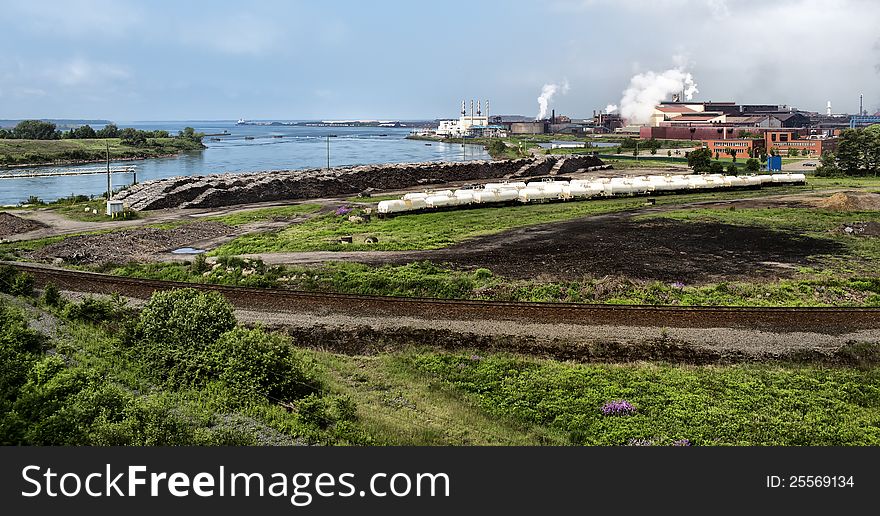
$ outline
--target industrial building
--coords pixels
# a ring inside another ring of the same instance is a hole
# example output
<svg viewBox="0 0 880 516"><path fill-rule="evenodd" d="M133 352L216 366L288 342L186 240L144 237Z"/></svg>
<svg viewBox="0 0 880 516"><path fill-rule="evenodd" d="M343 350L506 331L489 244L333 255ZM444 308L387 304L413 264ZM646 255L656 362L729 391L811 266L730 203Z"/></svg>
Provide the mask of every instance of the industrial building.
<svg viewBox="0 0 880 516"><path fill-rule="evenodd" d="M730 156L729 150L734 149L736 159L756 157L765 147L765 143L764 139L758 138L733 138L731 139L711 139L702 141L703 145L709 149L713 156L718 157L726 157Z"/></svg>
<svg viewBox="0 0 880 516"><path fill-rule="evenodd" d="M477 101L476 106L476 113L474 109L474 100L471 100L470 111L470 115L467 114L466 105L465 101L462 101L460 115L459 119L440 120L435 134L444 138L453 137L463 138L474 137L503 137L507 135L504 127L500 125L494 125L489 123L489 100L485 101L486 110L485 115L482 111L482 101Z"/></svg>

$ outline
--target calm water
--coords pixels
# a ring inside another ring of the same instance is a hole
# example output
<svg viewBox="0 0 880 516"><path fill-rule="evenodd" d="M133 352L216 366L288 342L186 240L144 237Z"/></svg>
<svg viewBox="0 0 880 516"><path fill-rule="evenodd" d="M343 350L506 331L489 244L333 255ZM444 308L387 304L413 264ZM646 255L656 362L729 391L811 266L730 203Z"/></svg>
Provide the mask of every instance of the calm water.
<svg viewBox="0 0 880 516"><path fill-rule="evenodd" d="M430 146L421 141L405 139L411 129L374 127L344 128L265 126L238 126L232 121L185 121L181 122L119 122L119 126L149 130L164 129L175 134L185 126L192 126L199 132L209 134L229 131L230 135L205 137L204 142L208 148L202 151L182 154L176 157L113 163L137 165L137 181L168 177L199 175L229 172L248 172L265 170L319 168L327 165L327 135L337 135L329 138L331 166L397 162L456 161L489 159L488 153L480 146L447 144L432 142ZM99 174L78 176L0 179L0 204L16 204L33 194L47 201L74 194L99 195L106 190L106 175ZM113 189L133 181L133 174L113 174ZM91 164L78 167L94 167L102 164ZM73 167L47 167L48 168L79 168Z"/></svg>

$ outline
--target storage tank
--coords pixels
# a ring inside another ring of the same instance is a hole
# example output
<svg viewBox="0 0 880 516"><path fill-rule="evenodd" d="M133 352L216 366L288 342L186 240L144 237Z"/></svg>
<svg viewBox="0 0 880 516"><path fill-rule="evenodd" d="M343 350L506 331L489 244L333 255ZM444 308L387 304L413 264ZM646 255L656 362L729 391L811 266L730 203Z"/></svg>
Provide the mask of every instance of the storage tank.
<svg viewBox="0 0 880 516"><path fill-rule="evenodd" d="M496 201L501 202L516 200L521 190L513 189L515 188L506 188L500 190L496 192Z"/></svg>
<svg viewBox="0 0 880 516"><path fill-rule="evenodd" d="M474 191L470 190L460 190L456 191L454 197L456 198L459 205L470 204L474 202L473 194L474 196Z"/></svg>
<svg viewBox="0 0 880 516"><path fill-rule="evenodd" d="M378 213L394 213L398 212L407 211L407 205L405 201L401 200L385 200L378 203L377 209Z"/></svg>
<svg viewBox="0 0 880 516"><path fill-rule="evenodd" d="M541 200L545 198L545 193L541 189L527 186L527 187L518 191L518 199L523 202L528 202L536 200Z"/></svg>
<svg viewBox="0 0 880 516"><path fill-rule="evenodd" d="M497 190L479 190L474 192L473 199L475 203L488 203L497 202Z"/></svg>
<svg viewBox="0 0 880 516"><path fill-rule="evenodd" d="M427 207L426 203L425 198L414 198L412 199L408 199L404 201L406 203L408 212L409 211L423 209Z"/></svg>
<svg viewBox="0 0 880 516"><path fill-rule="evenodd" d="M454 197L445 195L431 195L425 199L428 208L434 208L448 206L452 205L452 199L456 199Z"/></svg>
<svg viewBox="0 0 880 516"><path fill-rule="evenodd" d="M419 192L417 193L410 193L406 194L403 196L403 200L418 199L423 199L429 196L428 195L428 194L424 192Z"/></svg>

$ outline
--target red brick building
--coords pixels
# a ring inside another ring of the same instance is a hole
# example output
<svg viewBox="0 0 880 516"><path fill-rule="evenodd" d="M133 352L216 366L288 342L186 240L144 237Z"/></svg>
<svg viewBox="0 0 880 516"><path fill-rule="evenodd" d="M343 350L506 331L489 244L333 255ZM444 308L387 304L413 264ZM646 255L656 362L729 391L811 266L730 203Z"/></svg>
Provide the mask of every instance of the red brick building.
<svg viewBox="0 0 880 516"><path fill-rule="evenodd" d="M790 149L794 149L802 156L805 149L810 156L818 156L827 151L834 152L837 147L837 138L801 138L798 131L794 130L776 130L765 132L765 138L764 145L768 152L774 149L781 155L787 155Z"/></svg>
<svg viewBox="0 0 880 516"><path fill-rule="evenodd" d="M713 157L718 156L722 158L729 157L728 149L734 149L736 152L736 159L753 157L760 154L760 149L764 148L765 140L758 138L754 139L748 138L732 138L730 139L714 139L702 140L702 144L712 152Z"/></svg>

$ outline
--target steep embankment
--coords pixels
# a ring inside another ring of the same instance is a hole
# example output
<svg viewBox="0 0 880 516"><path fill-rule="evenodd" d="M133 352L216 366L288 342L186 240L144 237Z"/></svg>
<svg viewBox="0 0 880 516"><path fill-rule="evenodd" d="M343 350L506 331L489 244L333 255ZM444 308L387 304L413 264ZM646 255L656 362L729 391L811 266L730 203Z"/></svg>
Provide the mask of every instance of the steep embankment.
<svg viewBox="0 0 880 516"><path fill-rule="evenodd" d="M287 170L242 174L225 174L168 178L141 183L116 195L116 199L122 200L135 210L148 210L170 208L206 208L248 203L357 194L367 189L390 190L422 185L441 184L452 181L480 180L507 177L531 177L550 174L566 174L603 165L602 161L592 155L566 158L542 157L500 161L440 162L369 165L327 170L323 169Z"/></svg>

